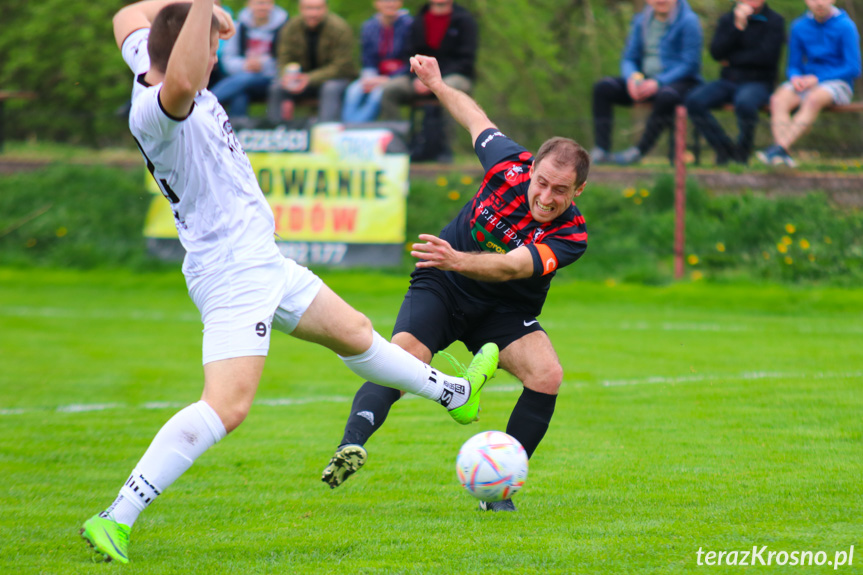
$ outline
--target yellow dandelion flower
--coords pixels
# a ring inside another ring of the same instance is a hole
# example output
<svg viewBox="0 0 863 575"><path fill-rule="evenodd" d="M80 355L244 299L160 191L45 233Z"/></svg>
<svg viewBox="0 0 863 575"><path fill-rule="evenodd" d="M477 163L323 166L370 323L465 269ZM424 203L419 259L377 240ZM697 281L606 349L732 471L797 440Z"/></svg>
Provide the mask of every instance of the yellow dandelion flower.
<svg viewBox="0 0 863 575"><path fill-rule="evenodd" d="M687 258L687 262L688 264L693 266L698 264L699 260L698 256L694 254L690 254Z"/></svg>
<svg viewBox="0 0 863 575"><path fill-rule="evenodd" d="M802 249L806 250L810 248L810 243L804 238L799 241L799 244Z"/></svg>
<svg viewBox="0 0 863 575"><path fill-rule="evenodd" d="M461 177L460 182L464 185L470 185L474 182L472 177L468 175L465 175Z"/></svg>
<svg viewBox="0 0 863 575"><path fill-rule="evenodd" d="M848 170L848 166L843 162L841 164L841 169L844 170Z"/></svg>
<svg viewBox="0 0 863 575"><path fill-rule="evenodd" d="M702 280L704 276L702 272L698 270L694 270L696 271L691 272L690 276L693 281L697 281Z"/></svg>
<svg viewBox="0 0 863 575"><path fill-rule="evenodd" d="M448 198L453 201L457 201L460 197L460 193L456 190L451 190L448 194Z"/></svg>
<svg viewBox="0 0 863 575"><path fill-rule="evenodd" d="M442 176L438 176L436 180L437 185L440 187L445 187L448 185L448 181L446 177Z"/></svg>
<svg viewBox="0 0 863 575"><path fill-rule="evenodd" d="M861 166L861 164L859 160L855 160L854 163L854 167L856 168L860 168Z"/></svg>
<svg viewBox="0 0 863 575"><path fill-rule="evenodd" d="M609 278L607 279L606 279L604 283L605 283L606 287L615 287L616 285L616 280L613 278Z"/></svg>
<svg viewBox="0 0 863 575"><path fill-rule="evenodd" d="M641 189L639 192L640 195L645 198L649 196L649 191L646 189Z"/></svg>
<svg viewBox="0 0 863 575"><path fill-rule="evenodd" d="M27 248L31 248L35 246L37 244L37 240L35 238L31 238L27 240L26 245Z"/></svg>
<svg viewBox="0 0 863 575"><path fill-rule="evenodd" d="M625 188L623 191L623 196L626 198L631 198L635 196L636 192L635 188L629 187L630 188Z"/></svg>
<svg viewBox="0 0 863 575"><path fill-rule="evenodd" d="M641 205L643 202L642 198L638 197L633 198L633 202L637 205Z"/></svg>
<svg viewBox="0 0 863 575"><path fill-rule="evenodd" d="M796 232L796 228L793 224L789 223L785 225L785 229L788 234L792 234Z"/></svg>
<svg viewBox="0 0 863 575"><path fill-rule="evenodd" d="M789 236L784 236L781 238L781 242L786 245L790 245L794 242L793 241Z"/></svg>
<svg viewBox="0 0 863 575"><path fill-rule="evenodd" d="M68 231L66 227L61 226L55 232L57 237L63 237L67 235Z"/></svg>
<svg viewBox="0 0 863 575"><path fill-rule="evenodd" d="M816 259L816 257L814 253L809 253L807 257L810 262L814 262Z"/></svg>
<svg viewBox="0 0 863 575"><path fill-rule="evenodd" d="M784 259L784 263L788 265L789 265L793 264L793 260L792 257L788 256L787 255Z"/></svg>
<svg viewBox="0 0 863 575"><path fill-rule="evenodd" d="M719 241L716 245L716 250L720 252L725 252L726 250L724 243L720 242Z"/></svg>
<svg viewBox="0 0 863 575"><path fill-rule="evenodd" d="M823 241L827 244L832 244L832 240L830 237L826 236L823 239Z"/></svg>
<svg viewBox="0 0 863 575"><path fill-rule="evenodd" d="M765 260L769 260L770 258L771 257L769 252L763 250L762 255Z"/></svg>
<svg viewBox="0 0 863 575"><path fill-rule="evenodd" d="M787 253L788 249L787 245L783 243L779 243L778 245L777 243L777 249L779 252L784 254Z"/></svg>

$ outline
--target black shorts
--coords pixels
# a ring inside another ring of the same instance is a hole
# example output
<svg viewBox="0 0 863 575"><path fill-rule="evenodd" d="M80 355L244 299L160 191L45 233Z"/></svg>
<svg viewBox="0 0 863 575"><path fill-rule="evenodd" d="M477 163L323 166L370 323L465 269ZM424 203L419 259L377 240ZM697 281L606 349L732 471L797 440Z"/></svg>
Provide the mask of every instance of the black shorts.
<svg viewBox="0 0 863 575"><path fill-rule="evenodd" d="M502 350L511 343L530 333L543 330L536 317L526 312L517 310L500 301L483 301L465 294L449 281L443 273L435 269L424 269L413 273L411 285L405 297L397 317L393 333L407 332L414 336L434 354L445 349L455 341L462 341L474 355L484 343L493 342Z"/></svg>

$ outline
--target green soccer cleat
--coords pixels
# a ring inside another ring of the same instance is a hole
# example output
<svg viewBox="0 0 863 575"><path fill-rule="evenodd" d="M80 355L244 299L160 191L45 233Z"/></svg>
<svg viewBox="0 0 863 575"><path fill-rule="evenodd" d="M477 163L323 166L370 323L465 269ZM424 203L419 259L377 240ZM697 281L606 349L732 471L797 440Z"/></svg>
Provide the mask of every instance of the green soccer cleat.
<svg viewBox="0 0 863 575"><path fill-rule="evenodd" d="M492 378L498 365L499 355L499 350L497 345L493 343L486 343L474 357L464 377L471 384L470 396L464 405L448 411L453 419L462 425L466 425L478 420L480 407L479 403L481 391L488 380Z"/></svg>
<svg viewBox="0 0 863 575"><path fill-rule="evenodd" d="M347 444L339 447L324 470L322 476L321 480L329 485L333 489L340 485L348 478L362 467L367 458L367 453L363 446L355 444Z"/></svg>
<svg viewBox="0 0 863 575"><path fill-rule="evenodd" d="M118 523L112 519L102 517L98 514L85 522L80 534L95 550L100 561L108 561L115 560L125 565L129 562L127 552L131 528L126 525Z"/></svg>

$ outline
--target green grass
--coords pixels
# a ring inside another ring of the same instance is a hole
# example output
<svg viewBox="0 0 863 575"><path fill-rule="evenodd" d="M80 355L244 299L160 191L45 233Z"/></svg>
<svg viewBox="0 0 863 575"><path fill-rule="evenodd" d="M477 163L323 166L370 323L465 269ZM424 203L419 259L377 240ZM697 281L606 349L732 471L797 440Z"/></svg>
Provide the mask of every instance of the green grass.
<svg viewBox="0 0 863 575"><path fill-rule="evenodd" d="M457 484L453 463L459 444L481 429L503 429L518 393L517 381L502 372L488 388L481 423L461 428L430 402L406 399L395 406L386 425L369 443L370 460L361 473L333 492L318 477L340 438L352 393L360 383L330 352L277 333L254 407L246 423L202 458L143 514L133 529L130 566L93 565L77 532L84 519L108 505L159 427L181 406L197 400L201 389L200 324L179 272L0 270L0 572L67 574L118 572L141 573L664 573L698 571L696 551L752 549L840 551L856 545L854 566L839 568L842 573L863 572L863 503L859 484L863 468L863 326L863 290L687 283L667 287L615 286L558 278L541 320L555 343L566 373L551 429L535 455L515 514L483 514ZM388 335L408 281L403 275L327 271L323 278ZM819 569L773 566L766 573L801 573ZM468 353L458 344L452 352L465 361ZM709 572L740 572L740 567L713 568Z"/></svg>

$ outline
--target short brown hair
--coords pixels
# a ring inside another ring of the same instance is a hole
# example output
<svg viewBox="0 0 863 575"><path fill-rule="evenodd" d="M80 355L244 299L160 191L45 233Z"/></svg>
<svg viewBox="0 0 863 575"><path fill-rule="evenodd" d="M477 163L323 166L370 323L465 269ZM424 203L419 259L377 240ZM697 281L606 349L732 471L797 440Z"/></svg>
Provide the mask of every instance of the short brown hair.
<svg viewBox="0 0 863 575"><path fill-rule="evenodd" d="M148 52L151 67L163 73L166 71L169 58L184 23L193 4L187 2L168 4L159 11L151 24L148 42ZM213 14L211 30L218 31L220 26L217 17Z"/></svg>
<svg viewBox="0 0 863 575"><path fill-rule="evenodd" d="M553 137L542 144L534 159L534 169L538 166L541 161L547 157L558 166L570 166L575 170L576 178L574 186L577 190L587 179L590 167L590 156L584 148L572 139L561 137Z"/></svg>

